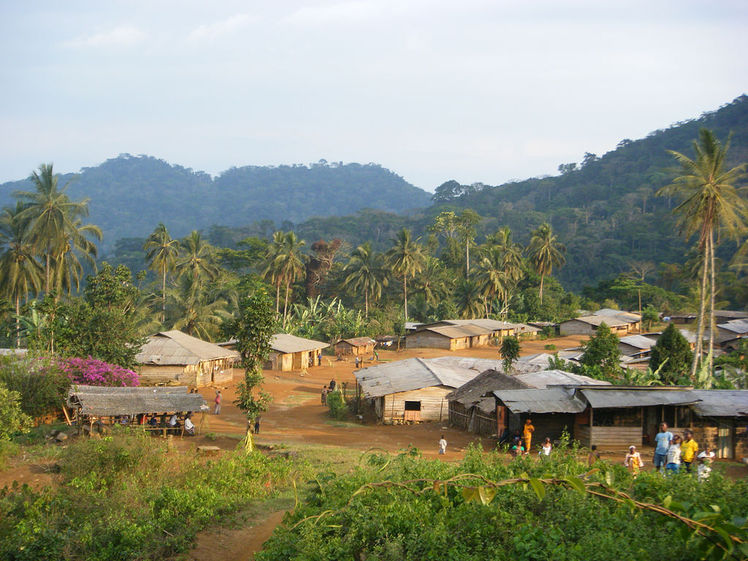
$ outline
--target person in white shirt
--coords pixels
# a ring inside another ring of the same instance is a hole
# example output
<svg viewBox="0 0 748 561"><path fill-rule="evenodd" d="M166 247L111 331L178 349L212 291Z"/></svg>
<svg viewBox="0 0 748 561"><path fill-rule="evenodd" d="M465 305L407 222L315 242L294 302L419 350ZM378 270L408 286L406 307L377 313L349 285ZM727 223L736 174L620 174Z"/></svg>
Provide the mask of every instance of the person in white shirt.
<svg viewBox="0 0 748 561"><path fill-rule="evenodd" d="M550 438L546 437L542 445L541 449L538 455L542 457L546 457L550 456L552 449L552 443Z"/></svg>
<svg viewBox="0 0 748 561"><path fill-rule="evenodd" d="M444 435L441 435L441 439L439 441L439 452L438 450L439 455L443 455L446 454L447 442L444 437Z"/></svg>
<svg viewBox="0 0 748 561"><path fill-rule="evenodd" d="M699 463L697 469L697 477L699 481L703 481L709 478L710 474L712 470L711 465L712 461L715 456L714 452L712 452L708 447L697 455L697 459Z"/></svg>
<svg viewBox="0 0 748 561"><path fill-rule="evenodd" d="M668 449L666 457L667 457L666 470L667 472L678 473L681 462L681 439L679 435L674 435L671 444Z"/></svg>
<svg viewBox="0 0 748 561"><path fill-rule="evenodd" d="M191 420L191 415L189 412L185 418L184 425L185 433L189 436L194 436L195 432L195 427L192 421Z"/></svg>

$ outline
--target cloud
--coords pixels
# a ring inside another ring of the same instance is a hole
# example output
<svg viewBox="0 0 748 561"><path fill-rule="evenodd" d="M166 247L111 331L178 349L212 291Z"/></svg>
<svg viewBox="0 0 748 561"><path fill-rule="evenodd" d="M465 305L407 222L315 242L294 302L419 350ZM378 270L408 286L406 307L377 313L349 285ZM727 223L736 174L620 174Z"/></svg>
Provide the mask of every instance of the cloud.
<svg viewBox="0 0 748 561"><path fill-rule="evenodd" d="M344 24L366 21L383 16L382 4L364 0L352 0L337 3L312 6L307 6L300 8L287 17L286 21L290 23L305 25Z"/></svg>
<svg viewBox="0 0 748 561"><path fill-rule="evenodd" d="M246 26L256 20L253 16L243 13L230 16L226 19L206 25L201 25L193 30L189 35L189 40L212 40L226 34L231 33Z"/></svg>
<svg viewBox="0 0 748 561"><path fill-rule="evenodd" d="M96 33L92 35L79 37L65 43L68 47L82 48L116 46L130 46L140 42L145 38L145 33L139 29L133 26L123 25L107 31Z"/></svg>

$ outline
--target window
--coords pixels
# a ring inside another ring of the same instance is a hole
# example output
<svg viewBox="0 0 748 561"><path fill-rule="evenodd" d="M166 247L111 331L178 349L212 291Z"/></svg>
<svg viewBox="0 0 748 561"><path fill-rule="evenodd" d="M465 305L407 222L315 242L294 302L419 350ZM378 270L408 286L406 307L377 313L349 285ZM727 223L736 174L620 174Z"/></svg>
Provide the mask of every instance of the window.
<svg viewBox="0 0 748 561"><path fill-rule="evenodd" d="M419 401L405 401L405 406L404 404L405 411L421 411L421 402Z"/></svg>

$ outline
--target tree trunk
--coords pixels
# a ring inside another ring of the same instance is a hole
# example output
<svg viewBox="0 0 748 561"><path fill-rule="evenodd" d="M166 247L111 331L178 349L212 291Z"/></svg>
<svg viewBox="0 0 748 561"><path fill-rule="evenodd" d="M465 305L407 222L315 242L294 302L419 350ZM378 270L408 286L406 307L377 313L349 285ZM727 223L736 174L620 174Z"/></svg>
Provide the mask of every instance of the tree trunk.
<svg viewBox="0 0 748 561"><path fill-rule="evenodd" d="M693 359L691 369L691 379L695 380L697 369L700 362L703 346L704 319L707 294L706 288L707 283L708 249L705 247L702 263L702 276L700 298L700 310L698 320L696 345L694 351Z"/></svg>
<svg viewBox="0 0 748 561"><path fill-rule="evenodd" d="M45 294L49 294L50 288L50 255L49 251L47 251L46 256L46 268L45 275L46 273L45 282Z"/></svg>
<svg viewBox="0 0 748 561"><path fill-rule="evenodd" d="M15 304L16 314L15 322L16 326L16 349L20 348L20 295L17 295Z"/></svg>
<svg viewBox="0 0 748 561"><path fill-rule="evenodd" d="M466 279L470 278L469 277L470 264L469 251L469 240L470 239L466 240Z"/></svg>
<svg viewBox="0 0 748 561"><path fill-rule="evenodd" d="M279 315L279 300L280 284L280 280L276 285L276 309L275 311L276 319Z"/></svg>
<svg viewBox="0 0 748 561"><path fill-rule="evenodd" d="M283 324L285 328L286 323L287 313L288 299L290 287L290 282L287 282L286 285L285 290L284 307Z"/></svg>
<svg viewBox="0 0 748 561"><path fill-rule="evenodd" d="M709 239L710 269L710 295L709 318L710 333L709 337L708 356L708 365L710 376L713 374L713 347L715 331L716 329L714 312L716 287L715 284L715 263L714 240L714 232L710 230Z"/></svg>
<svg viewBox="0 0 748 561"><path fill-rule="evenodd" d="M165 293L166 275L166 270L164 267L162 278L162 314L161 321L163 325L165 321L165 307L166 297Z"/></svg>
<svg viewBox="0 0 748 561"><path fill-rule="evenodd" d="M544 275L541 274L541 279L539 293L540 302L542 305L543 297L543 289Z"/></svg>
<svg viewBox="0 0 748 561"><path fill-rule="evenodd" d="M403 278L404 296L404 314L405 320L407 323L408 319L408 314L407 293L407 278L406 274Z"/></svg>
<svg viewBox="0 0 748 561"><path fill-rule="evenodd" d="M368 302L368 291L369 290L365 289L365 318L368 319L368 307L369 309Z"/></svg>

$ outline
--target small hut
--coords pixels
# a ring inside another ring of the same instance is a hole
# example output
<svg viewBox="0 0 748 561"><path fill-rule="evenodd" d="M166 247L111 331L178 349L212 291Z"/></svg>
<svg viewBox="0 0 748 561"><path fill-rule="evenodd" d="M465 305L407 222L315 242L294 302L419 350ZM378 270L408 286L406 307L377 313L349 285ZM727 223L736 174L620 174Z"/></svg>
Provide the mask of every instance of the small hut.
<svg viewBox="0 0 748 561"><path fill-rule="evenodd" d="M185 385L198 387L227 382L233 378L232 368L235 362L239 360L240 355L237 351L221 347L215 344L198 339L177 330L172 330L152 335L135 358L139 365L138 369L141 385Z"/></svg>
<svg viewBox="0 0 748 561"><path fill-rule="evenodd" d="M351 338L342 340L335 345L335 350L336 354L358 356L372 356L376 342L375 340L368 337L359 337L357 338Z"/></svg>
<svg viewBox="0 0 748 561"><path fill-rule="evenodd" d="M322 350L330 346L326 343L303 338L288 334L274 334L271 339L271 352L264 368L275 370L285 371L300 370L310 367L320 365Z"/></svg>

